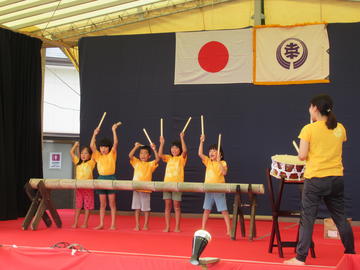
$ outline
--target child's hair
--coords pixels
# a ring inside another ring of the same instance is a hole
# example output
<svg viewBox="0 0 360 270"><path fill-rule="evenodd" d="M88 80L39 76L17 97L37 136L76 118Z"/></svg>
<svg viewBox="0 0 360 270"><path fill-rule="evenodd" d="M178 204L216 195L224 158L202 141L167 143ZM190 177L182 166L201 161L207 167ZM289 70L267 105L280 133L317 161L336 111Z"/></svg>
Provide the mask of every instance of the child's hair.
<svg viewBox="0 0 360 270"><path fill-rule="evenodd" d="M171 152L171 148L174 146L178 147L180 150L179 156L180 155L181 155L183 151L182 149L182 145L180 141L173 141L170 146L170 153L172 156Z"/></svg>
<svg viewBox="0 0 360 270"><path fill-rule="evenodd" d="M218 148L218 145L216 144L212 144L214 145L210 145L208 150L210 151L211 150L216 150L217 152ZM224 153L222 147L220 146L221 161L222 160L224 160Z"/></svg>
<svg viewBox="0 0 360 270"><path fill-rule="evenodd" d="M140 151L143 149L147 150L149 155L151 156L151 147L147 145L144 145L140 147L139 150Z"/></svg>
<svg viewBox="0 0 360 270"><path fill-rule="evenodd" d="M334 113L333 112L333 102L330 96L329 96L325 94L320 94L311 99L311 103L314 107L315 105L319 111L321 115L326 116L328 117L326 123L328 129L335 129L337 126L337 121Z"/></svg>
<svg viewBox="0 0 360 270"><path fill-rule="evenodd" d="M91 159L92 151L90 148L91 147L83 146L80 150L80 154L81 156L81 152L86 149L87 149L87 150L90 155L90 159L85 161L83 161L82 160L80 155L79 160L77 164L75 165L79 165L83 163L84 162L84 163L90 160Z"/></svg>
<svg viewBox="0 0 360 270"><path fill-rule="evenodd" d="M111 151L112 147L112 143L111 140L107 139L108 138L104 138L100 140L98 145L99 149L101 146L109 147L109 151Z"/></svg>

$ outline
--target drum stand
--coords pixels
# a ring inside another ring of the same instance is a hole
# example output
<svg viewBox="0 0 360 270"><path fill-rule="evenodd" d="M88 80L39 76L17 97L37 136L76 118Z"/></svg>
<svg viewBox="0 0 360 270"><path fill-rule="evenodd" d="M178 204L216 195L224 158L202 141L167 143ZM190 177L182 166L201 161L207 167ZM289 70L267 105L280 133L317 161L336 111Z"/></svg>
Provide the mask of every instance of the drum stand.
<svg viewBox="0 0 360 270"><path fill-rule="evenodd" d="M22 230L27 230L30 224L31 230L36 230L41 219L45 222L46 226L49 227L53 224L46 210L49 210L51 216L55 223L58 228L62 228L62 223L59 215L51 200L50 192L45 186L44 182L40 181L38 184L36 194L28 182L25 186L25 191L29 198L32 202L24 220L22 226Z"/></svg>
<svg viewBox="0 0 360 270"><path fill-rule="evenodd" d="M296 248L299 238L299 230L300 226L298 226L297 237L296 241L289 242L281 241L278 219L280 217L300 217L300 211L290 210L280 210L281 201L284 188L285 184L303 184L303 181L288 181L283 178L280 180L281 182L279 190L277 196L275 197L272 180L272 176L270 174L270 169L266 169L266 173L269 190L269 194L272 207L272 228L269 245L268 252L272 254L273 247L278 247L279 257L284 258L282 249L288 247L294 247L296 253ZM314 242L312 241L310 248L311 257L315 258ZM274 243L276 237L277 244Z"/></svg>
<svg viewBox="0 0 360 270"><path fill-rule="evenodd" d="M249 184L248 191L248 198L249 196L250 203L242 203L240 187L239 184L236 188L235 199L234 197L233 214L231 231L231 235L230 235L232 240L236 240L237 222L239 218L239 223L242 237L245 237L245 222L242 207L250 207L250 225L249 240L253 240L254 237L256 237L256 222L255 224L256 208L257 204L256 203L256 196L257 195L252 192L252 186L253 185Z"/></svg>

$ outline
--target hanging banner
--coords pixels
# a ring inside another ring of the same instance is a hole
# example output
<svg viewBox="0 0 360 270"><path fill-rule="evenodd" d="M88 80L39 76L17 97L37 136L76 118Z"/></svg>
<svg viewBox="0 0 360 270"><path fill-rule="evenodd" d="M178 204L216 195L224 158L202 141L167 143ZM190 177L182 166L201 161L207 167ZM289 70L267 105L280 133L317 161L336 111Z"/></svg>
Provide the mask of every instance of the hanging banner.
<svg viewBox="0 0 360 270"><path fill-rule="evenodd" d="M229 30L176 33L176 47L174 84L218 84L241 83L252 83L252 29Z"/></svg>
<svg viewBox="0 0 360 270"><path fill-rule="evenodd" d="M254 84L294 84L317 83L329 83L329 43L326 24L314 24L316 25L292 26L284 26L254 27L255 42L254 61L255 65L254 74Z"/></svg>

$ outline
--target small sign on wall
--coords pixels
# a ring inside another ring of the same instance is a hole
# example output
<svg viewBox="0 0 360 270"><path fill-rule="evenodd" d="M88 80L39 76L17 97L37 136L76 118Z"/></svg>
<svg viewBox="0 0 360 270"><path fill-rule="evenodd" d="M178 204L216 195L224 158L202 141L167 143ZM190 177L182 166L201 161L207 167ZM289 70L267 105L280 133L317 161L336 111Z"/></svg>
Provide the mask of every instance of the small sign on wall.
<svg viewBox="0 0 360 270"><path fill-rule="evenodd" d="M61 169L62 152L50 152L49 167L49 169Z"/></svg>

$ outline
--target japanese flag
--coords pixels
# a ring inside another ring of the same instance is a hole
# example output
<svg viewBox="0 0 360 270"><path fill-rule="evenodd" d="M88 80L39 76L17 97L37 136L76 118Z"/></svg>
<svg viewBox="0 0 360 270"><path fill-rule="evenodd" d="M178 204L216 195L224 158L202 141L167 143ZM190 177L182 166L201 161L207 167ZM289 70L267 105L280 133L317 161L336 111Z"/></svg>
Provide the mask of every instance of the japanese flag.
<svg viewBox="0 0 360 270"><path fill-rule="evenodd" d="M176 33L176 50L175 69L174 84L218 84L241 83L252 83L252 29L241 29L239 30L205 31L199 32Z"/></svg>

